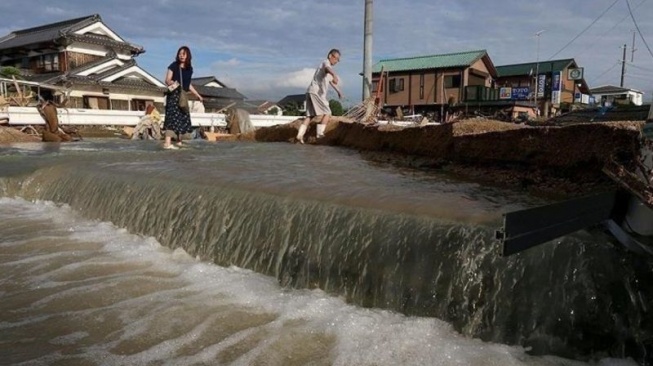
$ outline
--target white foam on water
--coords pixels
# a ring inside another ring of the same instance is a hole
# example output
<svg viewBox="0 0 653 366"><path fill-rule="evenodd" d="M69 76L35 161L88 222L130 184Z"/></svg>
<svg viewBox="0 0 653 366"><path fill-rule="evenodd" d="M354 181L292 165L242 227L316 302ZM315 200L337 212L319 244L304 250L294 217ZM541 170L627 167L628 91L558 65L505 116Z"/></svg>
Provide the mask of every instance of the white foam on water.
<svg viewBox="0 0 653 366"><path fill-rule="evenodd" d="M13 299L17 292L43 293L11 311L18 316L14 319L0 318L0 332L43 328L43 334L24 335L15 342L32 342L31 347L44 350L41 354L25 356L19 364L32 365L79 360L98 365L144 365L149 364L178 365L228 363L238 365L263 364L278 365L311 363L317 357L332 365L580 365L584 363L553 357L532 357L521 347L490 343L461 336L446 322L432 318L409 317L389 311L356 307L318 290L295 290L280 287L275 279L236 267L227 268L196 260L180 249L173 250L163 247L153 238L134 235L109 223L90 220L81 217L68 207L46 202L29 202L19 199L0 198L0 236L9 231L1 222L12 222L14 227L50 221L51 226L27 236L9 235L0 244L0 253L19 252L14 260L0 262L0 271L12 274L1 281L0 302ZM603 359L598 365L635 365L629 360ZM21 290L6 290L13 280L23 283ZM42 235L47 237L50 244L43 244Z"/></svg>

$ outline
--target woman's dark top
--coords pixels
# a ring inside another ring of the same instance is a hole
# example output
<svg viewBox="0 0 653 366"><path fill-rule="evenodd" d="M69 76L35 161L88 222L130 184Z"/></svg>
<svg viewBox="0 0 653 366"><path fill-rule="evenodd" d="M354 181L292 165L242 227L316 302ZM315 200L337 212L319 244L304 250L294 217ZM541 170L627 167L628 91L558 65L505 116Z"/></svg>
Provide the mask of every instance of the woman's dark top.
<svg viewBox="0 0 653 366"><path fill-rule="evenodd" d="M192 67L184 69L184 68L181 69L183 80L183 84L182 86L185 91L189 91L193 71ZM180 72L180 64L176 61L175 61L169 65L168 69L172 71L173 75L171 80L176 81L181 83Z"/></svg>

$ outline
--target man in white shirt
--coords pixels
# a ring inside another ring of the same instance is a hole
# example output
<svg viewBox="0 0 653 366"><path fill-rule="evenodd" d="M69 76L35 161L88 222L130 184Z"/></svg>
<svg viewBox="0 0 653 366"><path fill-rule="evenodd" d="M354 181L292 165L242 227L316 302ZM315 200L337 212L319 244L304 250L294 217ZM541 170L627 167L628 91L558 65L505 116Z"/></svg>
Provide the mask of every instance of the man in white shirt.
<svg viewBox="0 0 653 366"><path fill-rule="evenodd" d="M322 61L316 70L306 93L306 116L299 128L297 139L300 143L304 143L303 138L312 118L318 116L323 116L317 127L317 138L323 137L327 124L328 124L331 113L327 97L328 85L330 84L337 93L339 98L342 98L342 94L338 86L339 79L333 68L340 60L340 51L332 48L329 52L326 60Z"/></svg>

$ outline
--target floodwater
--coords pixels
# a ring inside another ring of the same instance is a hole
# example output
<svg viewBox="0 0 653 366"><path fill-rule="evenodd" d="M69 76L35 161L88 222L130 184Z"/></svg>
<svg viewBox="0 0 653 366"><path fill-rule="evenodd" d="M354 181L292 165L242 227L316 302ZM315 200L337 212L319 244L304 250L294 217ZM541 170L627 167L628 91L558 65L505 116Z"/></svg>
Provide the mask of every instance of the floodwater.
<svg viewBox="0 0 653 366"><path fill-rule="evenodd" d="M117 140L92 140L69 144L14 144L0 149L0 364L25 365L574 365L589 362L605 365L628 365L647 358L647 304L651 271L600 237L583 233L545 245L513 258L502 258L492 236L505 212L538 204L543 201L521 193L459 181L445 175L403 169L362 159L355 151L327 147L280 144L196 143L179 151L164 151L155 143Z"/></svg>

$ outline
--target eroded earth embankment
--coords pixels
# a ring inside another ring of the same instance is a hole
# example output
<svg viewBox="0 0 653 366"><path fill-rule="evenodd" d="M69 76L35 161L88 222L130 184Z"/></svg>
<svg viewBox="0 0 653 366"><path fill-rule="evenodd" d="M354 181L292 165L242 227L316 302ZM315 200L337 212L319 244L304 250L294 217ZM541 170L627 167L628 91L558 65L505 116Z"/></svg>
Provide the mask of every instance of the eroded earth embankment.
<svg viewBox="0 0 653 366"><path fill-rule="evenodd" d="M461 121L449 124L402 128L390 125L372 126L354 123L334 122L327 128L325 138L317 142L309 138L308 142L359 149L366 158L409 166L442 169L476 180L531 189L542 193L575 196L609 188L615 185L601 170L607 161L614 159L627 166L632 165L639 147L639 130L644 121L609 122L536 127L483 119ZM296 134L299 121L288 124L259 129L238 139L267 142L280 141L291 141ZM307 132L307 136L315 136L314 127Z"/></svg>

